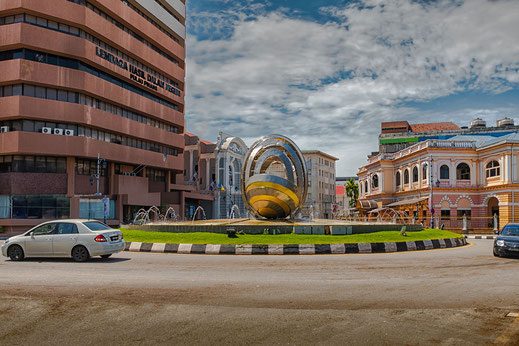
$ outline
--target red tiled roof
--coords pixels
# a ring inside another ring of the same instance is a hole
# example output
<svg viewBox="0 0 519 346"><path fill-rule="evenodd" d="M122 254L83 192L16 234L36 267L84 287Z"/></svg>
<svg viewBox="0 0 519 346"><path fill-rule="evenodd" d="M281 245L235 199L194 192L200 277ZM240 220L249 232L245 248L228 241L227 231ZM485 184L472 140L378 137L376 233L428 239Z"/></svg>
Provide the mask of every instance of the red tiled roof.
<svg viewBox="0 0 519 346"><path fill-rule="evenodd" d="M410 124L406 121L397 121L393 122L383 122L381 123L381 127L382 129L393 128L403 128L403 127L407 128L409 125Z"/></svg>
<svg viewBox="0 0 519 346"><path fill-rule="evenodd" d="M341 185L336 185L336 195L344 195L345 193L345 187Z"/></svg>
<svg viewBox="0 0 519 346"><path fill-rule="evenodd" d="M216 143L212 143L204 140L200 140L201 143L208 145L213 145Z"/></svg>
<svg viewBox="0 0 519 346"><path fill-rule="evenodd" d="M185 135L193 137L197 135L192 134L188 132L184 132L184 136Z"/></svg>
<svg viewBox="0 0 519 346"><path fill-rule="evenodd" d="M416 124L412 124L410 125L412 133L413 132L427 132L432 131L453 130L459 130L460 128L455 124L451 122L444 122L440 123L432 123Z"/></svg>

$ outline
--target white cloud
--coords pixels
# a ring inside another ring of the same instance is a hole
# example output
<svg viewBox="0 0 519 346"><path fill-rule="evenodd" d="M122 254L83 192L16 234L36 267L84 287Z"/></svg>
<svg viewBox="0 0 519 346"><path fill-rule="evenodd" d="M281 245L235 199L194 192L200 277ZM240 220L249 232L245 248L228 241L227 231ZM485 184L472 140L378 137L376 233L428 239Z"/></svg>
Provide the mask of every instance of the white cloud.
<svg viewBox="0 0 519 346"><path fill-rule="evenodd" d="M337 21L324 24L293 18L284 13L266 13L263 8L250 12L228 12L214 21L232 29L224 38L216 40L201 40L189 35L187 50L187 100L186 117L188 130L210 140L221 130L246 139L250 143L261 135L279 133L291 137L301 148L322 150L340 158L337 168L338 175L353 175L366 161L366 155L377 150L377 138L381 121L407 120L413 123L420 122L451 120L464 125L479 111L469 108L456 114L420 112L402 105L403 100L426 101L469 89L498 93L510 89L519 81L519 23L514 17L519 11L519 2L475 0L465 1L438 1L426 5L406 0L365 0L358 6L324 8ZM517 107L511 107L506 115L517 115ZM491 118L495 109L480 111Z"/></svg>

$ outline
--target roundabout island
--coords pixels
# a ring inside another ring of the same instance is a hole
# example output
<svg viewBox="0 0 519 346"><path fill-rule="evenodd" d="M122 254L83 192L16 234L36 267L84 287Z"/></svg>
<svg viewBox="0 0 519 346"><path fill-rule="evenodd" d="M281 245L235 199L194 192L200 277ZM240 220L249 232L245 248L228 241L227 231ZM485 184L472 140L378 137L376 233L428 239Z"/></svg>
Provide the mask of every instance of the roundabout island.
<svg viewBox="0 0 519 346"><path fill-rule="evenodd" d="M298 217L307 196L308 188L308 179L305 161L300 149L289 138L279 135L269 135L258 139L248 151L241 173L241 192L243 200L252 218L186 221L154 222L137 225L128 225L123 229L128 251L194 254L300 255L311 254L383 253L448 248L466 245L466 239L458 234L442 230L424 230L421 225L403 222L355 222L340 220L305 219ZM149 213L145 216L149 221Z"/></svg>

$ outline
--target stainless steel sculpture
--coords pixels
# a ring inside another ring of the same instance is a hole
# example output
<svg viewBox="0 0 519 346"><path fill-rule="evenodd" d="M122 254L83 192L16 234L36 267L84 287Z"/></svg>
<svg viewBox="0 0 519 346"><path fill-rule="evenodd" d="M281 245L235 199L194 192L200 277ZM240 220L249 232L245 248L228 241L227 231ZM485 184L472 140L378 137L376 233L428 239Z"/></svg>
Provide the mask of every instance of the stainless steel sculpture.
<svg viewBox="0 0 519 346"><path fill-rule="evenodd" d="M241 191L244 202L247 207L256 218L279 219L290 217L291 219L297 213L306 200L308 179L304 157L295 143L285 136L277 135L269 135L261 138L252 145L247 154L241 171ZM274 171L271 166L275 167Z"/></svg>

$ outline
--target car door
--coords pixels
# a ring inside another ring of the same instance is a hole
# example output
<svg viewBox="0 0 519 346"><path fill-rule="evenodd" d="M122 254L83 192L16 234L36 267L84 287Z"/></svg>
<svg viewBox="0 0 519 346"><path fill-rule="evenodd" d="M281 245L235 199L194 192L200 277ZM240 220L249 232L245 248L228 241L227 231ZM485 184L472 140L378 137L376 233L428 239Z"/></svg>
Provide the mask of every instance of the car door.
<svg viewBox="0 0 519 346"><path fill-rule="evenodd" d="M67 223L63 222L57 224L56 228L52 237L53 241L53 252L55 256L70 256L72 248L76 244L79 234L77 226L73 223Z"/></svg>
<svg viewBox="0 0 519 346"><path fill-rule="evenodd" d="M53 233L55 229L56 225L55 223L50 223L39 226L32 231L30 236L26 237L25 242L25 251L27 256L52 256L53 252Z"/></svg>

